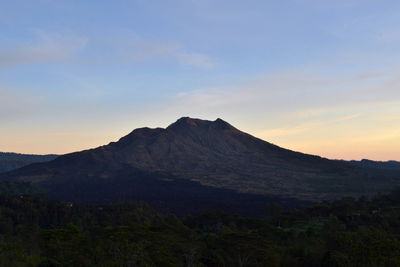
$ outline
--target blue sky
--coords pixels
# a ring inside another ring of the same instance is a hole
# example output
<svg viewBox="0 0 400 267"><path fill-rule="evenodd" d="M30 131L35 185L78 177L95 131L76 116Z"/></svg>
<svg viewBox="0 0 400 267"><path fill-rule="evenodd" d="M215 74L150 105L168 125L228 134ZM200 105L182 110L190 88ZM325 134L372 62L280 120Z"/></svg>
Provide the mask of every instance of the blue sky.
<svg viewBox="0 0 400 267"><path fill-rule="evenodd" d="M0 10L0 150L30 153L65 153L97 146L113 141L139 126L164 127L183 115L210 119L223 118L240 129L287 148L334 158L357 159L363 158L400 160L400 16L400 1L327 1L305 0L272 1L146 0L84 1L62 0L3 0Z"/></svg>

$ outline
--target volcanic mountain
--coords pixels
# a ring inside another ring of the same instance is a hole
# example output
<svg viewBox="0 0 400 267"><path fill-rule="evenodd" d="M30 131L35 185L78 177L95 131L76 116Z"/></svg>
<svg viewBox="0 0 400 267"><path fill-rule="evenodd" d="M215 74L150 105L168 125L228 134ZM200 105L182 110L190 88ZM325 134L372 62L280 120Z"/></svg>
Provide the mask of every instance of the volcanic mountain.
<svg viewBox="0 0 400 267"><path fill-rule="evenodd" d="M291 198L308 201L317 201L327 199L334 199L345 196L358 196L390 191L400 184L400 172L396 170L380 170L355 165L348 162L331 160L288 150L254 137L237 129L221 119L210 121L183 117L166 128L138 128L118 141L94 149L63 155L50 162L34 164L0 175L0 180L25 181L43 187L50 195L61 198L103 201L120 196L147 200L152 198L162 202L164 195L177 199L185 194L196 195L197 190L208 190L206 195L230 192L234 194Z"/></svg>

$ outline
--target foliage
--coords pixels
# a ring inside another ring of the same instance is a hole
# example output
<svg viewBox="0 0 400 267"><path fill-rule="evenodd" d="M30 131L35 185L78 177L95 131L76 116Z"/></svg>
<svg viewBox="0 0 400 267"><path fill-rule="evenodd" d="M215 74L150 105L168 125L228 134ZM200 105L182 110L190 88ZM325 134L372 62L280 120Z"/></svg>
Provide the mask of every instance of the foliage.
<svg viewBox="0 0 400 267"><path fill-rule="evenodd" d="M49 200L40 196L0 196L0 266L400 266L400 192L395 192L390 195L376 197L370 200L366 198L355 199L349 198L333 202L324 202L314 206L293 210L286 210L276 205L268 205L265 217L261 219L249 218L221 212L209 212L193 217L179 218L172 214L164 215L158 214L144 203L123 202L104 205L93 205L72 203Z"/></svg>

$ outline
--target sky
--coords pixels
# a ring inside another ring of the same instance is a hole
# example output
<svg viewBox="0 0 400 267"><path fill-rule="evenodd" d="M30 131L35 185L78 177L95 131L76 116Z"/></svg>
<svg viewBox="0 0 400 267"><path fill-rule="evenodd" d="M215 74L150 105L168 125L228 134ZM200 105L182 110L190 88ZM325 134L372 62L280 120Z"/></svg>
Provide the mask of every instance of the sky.
<svg viewBox="0 0 400 267"><path fill-rule="evenodd" d="M351 159L400 160L400 1L382 0L284 0L280 1L258 0L112 0L81 1L75 0L2 0L0 7L0 151L41 154L54 153L61 154L96 147L116 140L139 127L165 127L184 116L213 120L221 118L243 131L285 148L335 159Z"/></svg>

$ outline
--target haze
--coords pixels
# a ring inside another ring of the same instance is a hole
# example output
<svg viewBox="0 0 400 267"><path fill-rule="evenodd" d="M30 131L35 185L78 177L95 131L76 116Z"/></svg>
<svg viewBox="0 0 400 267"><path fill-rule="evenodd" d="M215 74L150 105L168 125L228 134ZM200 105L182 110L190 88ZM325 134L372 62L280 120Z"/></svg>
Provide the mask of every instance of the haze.
<svg viewBox="0 0 400 267"><path fill-rule="evenodd" d="M218 1L204 0L138 1L4 0L0 9L0 150L24 153L65 153L98 146L114 141L138 127L165 127L180 117L187 116L213 120L220 117L240 129L265 140L286 148L327 157L349 159L400 160L400 30L400 1L314 1L310 0L266 1Z"/></svg>

